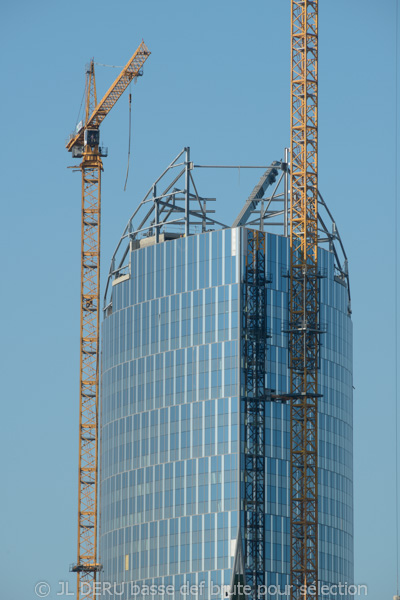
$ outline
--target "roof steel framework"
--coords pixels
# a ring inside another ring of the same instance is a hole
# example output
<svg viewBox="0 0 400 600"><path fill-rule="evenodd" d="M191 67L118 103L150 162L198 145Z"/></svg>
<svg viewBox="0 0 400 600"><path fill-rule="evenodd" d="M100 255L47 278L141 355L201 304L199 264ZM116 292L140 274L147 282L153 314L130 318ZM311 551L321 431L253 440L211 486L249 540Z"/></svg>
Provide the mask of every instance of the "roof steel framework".
<svg viewBox="0 0 400 600"><path fill-rule="evenodd" d="M205 196L200 194L195 181L195 171L203 169L219 169L238 170L242 169L263 170L264 173L245 201L235 221L240 221L240 226L267 231L288 237L290 222L290 154L288 149L284 149L284 159L273 162L269 165L208 165L196 164L190 160L190 148L183 148L151 186L129 219L113 254L109 270L104 301L105 308L109 305L110 299L111 284L114 279L129 272L130 266L129 262L130 242L153 237L155 243L164 240L160 235L168 232L177 236L190 235L218 228L234 227L216 218L216 195ZM318 245L327 249L334 254L335 279L348 288L348 309L351 313L350 285L347 256L336 222L321 193L318 191ZM268 180L268 186L264 183L271 174L274 169L273 178ZM257 194L262 188L263 194ZM244 212L246 218L240 218ZM251 211L247 209L251 203Z"/></svg>

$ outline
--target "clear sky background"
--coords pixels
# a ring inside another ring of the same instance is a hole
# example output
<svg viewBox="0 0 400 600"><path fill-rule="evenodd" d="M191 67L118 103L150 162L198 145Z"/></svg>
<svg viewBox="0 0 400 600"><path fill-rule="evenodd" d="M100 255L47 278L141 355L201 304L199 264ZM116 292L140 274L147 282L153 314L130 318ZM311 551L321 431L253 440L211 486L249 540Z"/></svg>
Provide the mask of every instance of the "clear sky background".
<svg viewBox="0 0 400 600"><path fill-rule="evenodd" d="M55 599L59 580L69 580L74 591L76 578L68 573L69 564L76 561L77 511L80 235L80 176L65 168L73 163L64 141L75 126L84 87L84 66L93 57L100 63L124 65L143 38L152 53L133 93L133 126L132 159L127 191L123 193L128 147L128 93L123 96L101 127L102 142L110 148L103 177L102 263L103 281L115 245L131 213L159 173L184 146L190 145L194 162L213 164L267 164L283 156L283 148L289 144L290 104L290 0L220 0L199 2L176 0L65 2L20 0L3 4L0 35L1 53L1 263L2 267L1 320L1 397L0 596L9 600L35 599L34 585L41 580L51 582ZM368 583L370 600L391 599L396 592L395 527L394 275L395 76L395 0L320 0L320 173L320 188L336 220L350 260L354 323L355 583ZM219 218L230 221L258 180L259 172L238 175L237 171L211 171L201 175L201 194L218 197ZM96 68L99 98L117 76L118 69Z"/></svg>

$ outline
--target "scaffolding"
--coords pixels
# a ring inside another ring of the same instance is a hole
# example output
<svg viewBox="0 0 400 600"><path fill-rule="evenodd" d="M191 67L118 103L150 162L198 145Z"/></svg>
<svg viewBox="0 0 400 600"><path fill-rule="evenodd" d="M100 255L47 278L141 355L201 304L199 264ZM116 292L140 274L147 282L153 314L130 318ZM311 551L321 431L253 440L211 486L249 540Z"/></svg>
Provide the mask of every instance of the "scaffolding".
<svg viewBox="0 0 400 600"><path fill-rule="evenodd" d="M265 402L267 398L267 391L265 387L265 379L268 331L266 325L266 285L269 280L266 274L265 261L265 234L256 230L244 230L243 235L247 238L245 263L242 287L241 367L241 427L243 431L243 437L241 441L241 497L244 519L242 537L244 544L244 569L246 585L252 590L250 596L255 600L259 597L259 588L265 585L265 434Z"/></svg>

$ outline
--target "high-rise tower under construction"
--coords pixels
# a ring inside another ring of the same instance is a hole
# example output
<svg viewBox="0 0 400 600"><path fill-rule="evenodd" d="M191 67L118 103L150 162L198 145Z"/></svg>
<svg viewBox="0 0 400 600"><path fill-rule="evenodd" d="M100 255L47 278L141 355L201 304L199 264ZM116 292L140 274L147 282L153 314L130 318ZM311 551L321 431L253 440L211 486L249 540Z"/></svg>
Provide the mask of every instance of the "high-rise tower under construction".
<svg viewBox="0 0 400 600"><path fill-rule="evenodd" d="M213 199L200 196L194 181L195 167L186 148L158 179L130 219L113 257L106 291L102 337L101 454L101 510L100 559L103 566L102 579L121 586L119 598L142 597L150 585L158 598L167 588L179 597L194 585L192 597L223 598L234 583L244 582L283 592L290 581L290 450L288 336L289 208L287 162L278 161L269 166L232 224L220 223L210 209ZM352 329L347 258L333 217L320 195L318 268L320 343L318 427L319 567L320 585L353 581L352 372Z"/></svg>

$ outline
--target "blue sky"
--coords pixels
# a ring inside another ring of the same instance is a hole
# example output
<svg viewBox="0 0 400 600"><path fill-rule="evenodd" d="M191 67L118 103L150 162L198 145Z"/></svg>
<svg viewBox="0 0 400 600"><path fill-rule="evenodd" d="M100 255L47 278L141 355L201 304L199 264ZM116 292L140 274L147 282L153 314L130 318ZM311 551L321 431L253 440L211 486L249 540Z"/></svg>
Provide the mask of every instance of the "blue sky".
<svg viewBox="0 0 400 600"><path fill-rule="evenodd" d="M145 73L133 90L133 126L132 159L127 191L123 193L128 146L128 95L122 98L102 126L102 141L110 148L103 177L102 266L104 278L110 257L129 216L154 179L183 146L190 145L194 162L213 164L267 164L282 157L284 146L289 144L290 0L214 1L151 0L85 3L20 0L3 6L1 24L2 135L1 152L2 335L1 362L2 413L0 439L3 482L0 509L2 596L8 600L33 599L35 583L69 579L74 590L75 578L68 575L68 565L76 560L78 432L80 193L80 176L65 168L73 163L63 144L75 125L84 85L84 65L93 57L100 63L124 65L143 37L152 54L145 66ZM355 511L355 582L368 584L370 600L390 599L396 591L395 559L394 256L395 88L395 0L320 0L320 49L319 186L338 224L350 262L354 323ZM201 175L203 195L217 196L221 220L229 220L233 205L237 211L259 176L224 171ZM97 67L98 96L104 93L119 71Z"/></svg>

